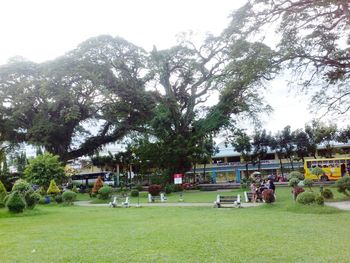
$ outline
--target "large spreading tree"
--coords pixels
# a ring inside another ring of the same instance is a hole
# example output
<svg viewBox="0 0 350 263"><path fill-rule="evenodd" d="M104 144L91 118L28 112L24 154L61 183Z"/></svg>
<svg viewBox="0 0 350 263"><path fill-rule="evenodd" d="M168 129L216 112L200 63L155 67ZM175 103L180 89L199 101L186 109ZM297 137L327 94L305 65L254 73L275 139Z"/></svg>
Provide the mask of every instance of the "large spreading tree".
<svg viewBox="0 0 350 263"><path fill-rule="evenodd" d="M235 41L223 35L217 37L209 36L200 44L196 44L185 37L174 47L164 50L154 49L149 53L125 40L108 36L101 36L87 40L74 50L55 60L40 64L18 59L0 67L0 134L9 142L25 142L43 147L64 161L85 155L91 155L103 145L119 140L134 131L147 136L156 153L159 166L171 173L188 171L193 163L201 156L210 155L213 147L207 147L213 136L223 128L236 123L238 116L253 116L266 109L261 96L265 80L269 80L275 72L273 57L274 53L266 45L259 43L251 43L243 40Z"/></svg>
<svg viewBox="0 0 350 263"><path fill-rule="evenodd" d="M264 109L260 93L263 86L262 79L269 79L272 72L271 50L264 45L258 43L238 42L230 42L223 36L217 37L209 36L203 44L197 45L185 38L176 46L166 50L159 51L155 49L151 52L152 71L155 77L155 84L160 94L157 105L154 111L154 117L151 123L152 135L156 138L155 147L160 155L163 165L169 168L169 173L188 171L196 157L203 154L199 149L211 139L219 130L232 124L237 120L237 116L246 115L251 116Z"/></svg>
<svg viewBox="0 0 350 263"><path fill-rule="evenodd" d="M83 43L75 50L55 60L40 64L18 59L0 67L0 132L3 140L20 143L25 142L35 145L44 146L47 151L60 156L61 160L66 161L84 155L92 154L103 145L121 139L132 130L143 130L143 125L150 116L150 110L153 105L152 94L145 92L145 83L148 77L143 75L146 62L145 52L140 48L120 38L113 38L108 35L90 39Z"/></svg>

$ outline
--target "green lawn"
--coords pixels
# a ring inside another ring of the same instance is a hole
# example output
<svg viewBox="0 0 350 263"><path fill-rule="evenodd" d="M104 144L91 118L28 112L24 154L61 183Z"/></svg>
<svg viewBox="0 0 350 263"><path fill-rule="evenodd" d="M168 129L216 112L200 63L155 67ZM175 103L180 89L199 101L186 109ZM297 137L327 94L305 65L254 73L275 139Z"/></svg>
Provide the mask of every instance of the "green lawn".
<svg viewBox="0 0 350 263"><path fill-rule="evenodd" d="M216 209L209 207L152 207L134 208L80 207L74 206L70 207L51 205L38 206L34 210L18 216L11 215L4 209L0 209L0 246L1 262L169 262L348 262L350 255L350 250L346 247L350 242L350 213L327 207L308 206L304 207L297 205L292 201L289 188L277 188L278 198L275 204L252 208L234 209ZM217 192L198 192L196 193L185 193L185 201L190 202L202 199L212 202Z"/></svg>

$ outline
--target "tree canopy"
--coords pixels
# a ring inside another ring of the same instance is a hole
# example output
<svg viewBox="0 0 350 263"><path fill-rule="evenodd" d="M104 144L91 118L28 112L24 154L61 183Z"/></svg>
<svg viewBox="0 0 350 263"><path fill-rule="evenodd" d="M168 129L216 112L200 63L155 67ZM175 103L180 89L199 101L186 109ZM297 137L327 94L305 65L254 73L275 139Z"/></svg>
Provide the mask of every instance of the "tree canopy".
<svg viewBox="0 0 350 263"><path fill-rule="evenodd" d="M317 108L323 108L325 113L329 112L346 113L349 109L348 101L350 94L348 89L350 73L350 5L348 0L329 0L325 1L297 0L286 1L282 0L250 0L232 16L232 22L225 32L232 38L248 38L261 36L261 40L270 38L275 28L275 34L273 46L276 52L275 62L280 65L293 70L297 81L309 92L311 87L315 87L312 103Z"/></svg>
<svg viewBox="0 0 350 263"><path fill-rule="evenodd" d="M141 49L120 38L113 38L109 36L101 36L96 38L92 38L81 44L78 48L55 60L39 64L22 60L13 61L0 68L0 133L4 140L15 142L27 142L34 145L44 146L46 150L59 156L64 161L84 155L91 154L101 146L122 138L132 130L140 130L148 117L153 104L152 94L145 92L145 80L140 73L144 68L145 58ZM88 131L93 127L100 127L96 133Z"/></svg>
<svg viewBox="0 0 350 263"><path fill-rule="evenodd" d="M26 142L43 147L48 151L59 156L63 162L83 155L91 155L103 145L119 140L134 131L146 136L163 161L162 167L168 167L171 172L186 172L193 161L213 147L207 147L208 142L212 142L212 136L224 127L235 124L238 116L253 116L269 108L264 103L260 94L264 84L263 80L270 79L275 70L272 62L273 52L265 44L242 41L233 41L222 35L215 37L210 35L200 44L195 44L187 35L174 47L163 50L154 49L148 52L119 37L101 36L89 39L67 54L52 61L39 64L18 59L0 67L0 133L4 139L13 142Z"/></svg>

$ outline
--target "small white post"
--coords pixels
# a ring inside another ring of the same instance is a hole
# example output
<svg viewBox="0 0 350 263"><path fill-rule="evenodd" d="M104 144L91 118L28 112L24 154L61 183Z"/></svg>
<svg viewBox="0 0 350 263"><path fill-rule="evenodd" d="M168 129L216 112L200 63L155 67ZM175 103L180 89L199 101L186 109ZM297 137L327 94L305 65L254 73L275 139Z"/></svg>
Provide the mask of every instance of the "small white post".
<svg viewBox="0 0 350 263"><path fill-rule="evenodd" d="M162 202L166 201L164 199L164 193L160 193L160 198L161 202Z"/></svg>
<svg viewBox="0 0 350 263"><path fill-rule="evenodd" d="M248 195L246 191L244 191L245 201L247 204L249 201Z"/></svg>
<svg viewBox="0 0 350 263"><path fill-rule="evenodd" d="M148 202L151 203L152 201L152 196L149 192L148 197Z"/></svg>

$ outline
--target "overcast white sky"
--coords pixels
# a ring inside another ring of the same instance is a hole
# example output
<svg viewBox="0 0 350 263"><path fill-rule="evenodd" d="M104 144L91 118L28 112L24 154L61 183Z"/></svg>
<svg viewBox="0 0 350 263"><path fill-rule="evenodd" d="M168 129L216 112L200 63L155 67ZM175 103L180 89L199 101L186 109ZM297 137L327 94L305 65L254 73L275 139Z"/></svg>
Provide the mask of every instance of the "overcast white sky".
<svg viewBox="0 0 350 263"><path fill-rule="evenodd" d="M53 59L76 47L80 43L88 38L102 34L109 34L113 36L120 36L150 51L155 44L158 49L168 48L176 43L176 34L190 30L202 33L210 32L218 35L227 26L229 21L228 17L231 12L243 4L245 0L219 0L215 1L185 0L170 1L160 0L129 0L125 1L113 0L29 0L0 0L0 65L5 64L10 57L19 55L36 62L41 62ZM274 132L282 129L289 124L295 129L303 127L312 117L306 109L307 104L305 99L287 93L287 85L283 80L273 81L266 98L274 109L274 113L266 117L264 128Z"/></svg>

